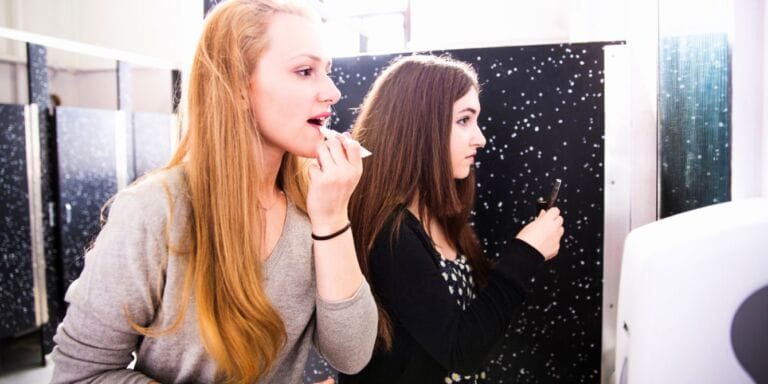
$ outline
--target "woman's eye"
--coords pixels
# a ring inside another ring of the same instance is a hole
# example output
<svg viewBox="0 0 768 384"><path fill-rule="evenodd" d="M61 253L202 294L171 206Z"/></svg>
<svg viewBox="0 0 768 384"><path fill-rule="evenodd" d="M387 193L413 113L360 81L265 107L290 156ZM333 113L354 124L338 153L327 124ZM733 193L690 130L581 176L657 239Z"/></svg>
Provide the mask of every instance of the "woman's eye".
<svg viewBox="0 0 768 384"><path fill-rule="evenodd" d="M461 125L465 125L469 122L470 118L468 117L464 117L457 121L457 123Z"/></svg>
<svg viewBox="0 0 768 384"><path fill-rule="evenodd" d="M307 77L311 75L312 71L312 69L310 68L306 68L304 69L298 70L296 73L303 77Z"/></svg>

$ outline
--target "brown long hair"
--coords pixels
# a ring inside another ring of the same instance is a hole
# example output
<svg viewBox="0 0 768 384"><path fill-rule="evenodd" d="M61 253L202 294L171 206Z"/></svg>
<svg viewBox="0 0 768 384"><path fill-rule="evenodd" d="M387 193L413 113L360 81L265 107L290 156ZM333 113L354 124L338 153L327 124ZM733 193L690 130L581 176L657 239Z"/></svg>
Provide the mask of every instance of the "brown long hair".
<svg viewBox="0 0 768 384"><path fill-rule="evenodd" d="M194 292L198 325L207 351L217 363L217 381L240 382L258 381L268 373L286 340L285 324L267 296L262 279L262 262L264 251L265 217L253 199L268 187L263 179L262 141L247 95L250 74L255 71L256 63L269 44L267 32L272 17L280 12L313 18L309 11L295 4L270 0L228 0L219 4L208 14L193 60L186 92L186 134L166 169L181 165L185 171L192 211L191 225L188 229L189 262L183 285L178 315L170 327L163 331L135 326L142 333L152 336L172 331L180 326L190 298ZM277 181L299 209L305 212L307 178L305 160L290 154L285 154Z"/></svg>
<svg viewBox="0 0 768 384"><path fill-rule="evenodd" d="M453 104L473 88L480 90L476 73L469 64L444 57L416 55L397 59L377 78L361 106L359 116L353 128L353 136L376 155L364 159L364 172L350 203L350 216L355 230L355 245L362 271L370 282L370 252L387 222L391 219L396 233L404 217L402 207L408 207L417 198L418 213L427 229L433 220L444 232L448 241L467 257L472 269L473 277L479 286L485 285L489 268L475 235L469 224L470 213L474 200L474 170L466 179L454 180L450 160L450 136L452 124ZM379 302L379 344L391 349L392 331L390 318Z"/></svg>

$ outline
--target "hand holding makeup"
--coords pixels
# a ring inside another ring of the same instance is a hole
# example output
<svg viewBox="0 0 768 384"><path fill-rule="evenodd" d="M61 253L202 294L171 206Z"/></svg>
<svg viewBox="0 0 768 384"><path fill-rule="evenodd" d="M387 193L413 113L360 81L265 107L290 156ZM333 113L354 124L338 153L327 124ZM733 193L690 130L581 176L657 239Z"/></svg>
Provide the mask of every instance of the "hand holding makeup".
<svg viewBox="0 0 768 384"><path fill-rule="evenodd" d="M325 127L321 127L323 128L320 128L321 132L325 137L328 140L338 136L342 136L342 134L334 130ZM360 147L361 158L364 158L369 156L373 153L361 146Z"/></svg>
<svg viewBox="0 0 768 384"><path fill-rule="evenodd" d="M332 233L345 226L349 221L347 210L349 199L357 184L362 173L362 149L358 142L345 135L335 134L317 146L317 158L309 165L309 187L307 197L307 210L312 226L312 232L318 234Z"/></svg>
<svg viewBox="0 0 768 384"><path fill-rule="evenodd" d="M548 201L541 197L539 197L536 204L537 206L537 214L543 210L547 210L553 207L555 203L562 181L561 179L555 179L555 182Z"/></svg>
<svg viewBox="0 0 768 384"><path fill-rule="evenodd" d="M526 225L517 235L517 238L524 241L536 249L548 260L556 256L559 250L560 245L560 241L564 233L563 218L560 214L560 210L555 206L545 211L543 209L535 220Z"/></svg>

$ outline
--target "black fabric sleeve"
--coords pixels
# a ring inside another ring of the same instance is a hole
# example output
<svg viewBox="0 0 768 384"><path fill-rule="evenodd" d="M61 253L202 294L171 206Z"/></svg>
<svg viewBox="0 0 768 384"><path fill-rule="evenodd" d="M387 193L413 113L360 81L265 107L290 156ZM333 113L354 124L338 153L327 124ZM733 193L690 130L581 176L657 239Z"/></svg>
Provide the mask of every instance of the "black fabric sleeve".
<svg viewBox="0 0 768 384"><path fill-rule="evenodd" d="M414 226L403 223L397 236L391 244L388 230L381 233L370 256L372 271L372 279L383 304L395 321L399 321L423 349L446 369L462 374L471 374L482 368L489 354L508 328L516 309L524 299L532 274L545 260L540 253L524 242L516 239L511 242L490 273L487 286L476 291L476 297L466 309L462 310L450 294L422 234Z"/></svg>

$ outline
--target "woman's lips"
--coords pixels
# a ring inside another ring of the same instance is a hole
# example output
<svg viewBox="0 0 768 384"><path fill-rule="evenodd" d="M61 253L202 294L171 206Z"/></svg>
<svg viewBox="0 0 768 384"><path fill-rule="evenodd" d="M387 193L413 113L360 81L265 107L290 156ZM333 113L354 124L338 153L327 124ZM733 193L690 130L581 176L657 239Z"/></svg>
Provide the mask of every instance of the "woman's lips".
<svg viewBox="0 0 768 384"><path fill-rule="evenodd" d="M309 124L319 128L324 126L327 120L331 115L331 113L329 112L324 112L317 115L310 117L307 121Z"/></svg>
<svg viewBox="0 0 768 384"><path fill-rule="evenodd" d="M322 119L312 118L307 120L308 123L316 128L320 129L322 127L325 125L325 119Z"/></svg>

